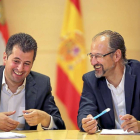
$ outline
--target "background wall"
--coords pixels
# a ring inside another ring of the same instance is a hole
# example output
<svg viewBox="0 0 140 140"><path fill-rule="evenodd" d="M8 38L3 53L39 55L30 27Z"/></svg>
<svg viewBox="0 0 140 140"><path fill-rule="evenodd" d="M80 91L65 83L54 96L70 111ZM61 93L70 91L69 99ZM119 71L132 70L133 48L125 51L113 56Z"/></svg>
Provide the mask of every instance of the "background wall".
<svg viewBox="0 0 140 140"><path fill-rule="evenodd" d="M58 47L60 42L59 38L62 25L65 5L66 0L3 0L5 10L5 14L9 29L9 34L11 35L20 32L24 32L29 34L33 36L36 40L38 44L38 50L37 57L32 70L42 73L49 76L51 78L52 90L53 95L55 96L55 92L56 78L56 58ZM140 12L140 0L81 0L81 8L83 17L83 21L85 32L85 36L86 48L87 54L90 50L90 46L92 37L99 32L108 29L119 32L123 36L126 43L127 51L127 58L131 58L140 60L140 16L139 18ZM66 110L59 100L55 97L56 103L59 108L63 118L66 124L67 129L75 129L66 114ZM88 72L94 68L91 67L89 62L87 62Z"/></svg>

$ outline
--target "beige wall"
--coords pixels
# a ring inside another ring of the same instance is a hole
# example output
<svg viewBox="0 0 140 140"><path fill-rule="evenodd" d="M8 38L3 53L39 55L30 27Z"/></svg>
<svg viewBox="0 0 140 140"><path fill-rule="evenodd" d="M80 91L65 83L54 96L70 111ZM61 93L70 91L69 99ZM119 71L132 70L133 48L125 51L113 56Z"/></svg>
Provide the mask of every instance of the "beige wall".
<svg viewBox="0 0 140 140"><path fill-rule="evenodd" d="M58 48L59 42L60 42L59 37L62 25L64 11L65 5L65 0L4 0L5 14L9 28L9 34L11 35L15 33L22 32L28 33L33 36L36 40L38 44L38 52L36 60L33 67L33 70L47 75L51 78L51 82L53 90L52 92L55 97L56 72L56 56ZM127 51L127 58L131 58L140 60L140 4L140 0L81 0L81 6L83 17L83 22L85 31L86 51L89 52L92 37L97 33L106 29L108 29L119 32L124 38L126 43ZM67 127L67 129L73 129L73 127L65 112L65 108L59 101L56 96L56 102L60 110ZM93 70L88 61L88 71Z"/></svg>

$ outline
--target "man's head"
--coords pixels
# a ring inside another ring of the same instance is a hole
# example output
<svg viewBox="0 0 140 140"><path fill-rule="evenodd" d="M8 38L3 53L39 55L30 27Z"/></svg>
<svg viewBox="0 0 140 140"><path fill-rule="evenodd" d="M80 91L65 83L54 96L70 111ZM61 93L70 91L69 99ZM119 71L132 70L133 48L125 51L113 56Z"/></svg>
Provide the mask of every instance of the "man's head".
<svg viewBox="0 0 140 140"><path fill-rule="evenodd" d="M32 50L34 51L33 61L35 60L37 51L37 44L35 40L29 35L24 33L17 33L19 34L15 34L10 37L7 43L5 52L6 52L8 58L9 56L9 54L10 56L13 50L13 48L16 44L24 53L29 52Z"/></svg>
<svg viewBox="0 0 140 140"><path fill-rule="evenodd" d="M24 33L19 33L14 35L9 38L6 48L6 52L5 50L3 57L3 61L5 66L5 74L6 82L8 85L8 86L12 85L11 86L15 85L20 86L23 82L26 77L27 77L30 72L33 65L34 60L35 60L37 49L37 44L35 40L29 35Z"/></svg>
<svg viewBox="0 0 140 140"><path fill-rule="evenodd" d="M91 53L89 55L91 59L90 60L92 65L94 66L95 70L95 74L97 78L99 78L103 76L107 76L112 73L113 73L113 71L117 65L118 64L125 64L126 60L126 50L123 38L119 33L108 30L106 30L98 34L93 38L91 48Z"/></svg>

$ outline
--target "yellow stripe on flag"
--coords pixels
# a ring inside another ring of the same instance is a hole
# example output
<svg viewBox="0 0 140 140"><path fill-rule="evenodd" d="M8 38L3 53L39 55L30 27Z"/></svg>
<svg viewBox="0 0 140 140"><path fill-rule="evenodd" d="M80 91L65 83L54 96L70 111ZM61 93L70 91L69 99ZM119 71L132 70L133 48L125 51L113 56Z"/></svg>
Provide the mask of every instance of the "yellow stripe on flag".
<svg viewBox="0 0 140 140"><path fill-rule="evenodd" d="M85 56L86 58L84 43L83 31L83 27L80 13L78 11L74 5L68 0L67 3L67 7L63 26L61 34L61 43L59 47L58 58L57 56L57 61L60 66L65 72L68 76L70 80L73 84L79 93L81 93L82 89L83 82L82 81L82 76L86 71L86 61Z"/></svg>
<svg viewBox="0 0 140 140"><path fill-rule="evenodd" d="M70 0L67 0L67 6L65 12L66 10L64 18L63 25L61 33L61 37L64 37L70 33L76 31L74 30L78 30L82 32L83 32L83 25L80 23L82 23L82 19L80 14L76 8L73 4L73 3L70 2Z"/></svg>

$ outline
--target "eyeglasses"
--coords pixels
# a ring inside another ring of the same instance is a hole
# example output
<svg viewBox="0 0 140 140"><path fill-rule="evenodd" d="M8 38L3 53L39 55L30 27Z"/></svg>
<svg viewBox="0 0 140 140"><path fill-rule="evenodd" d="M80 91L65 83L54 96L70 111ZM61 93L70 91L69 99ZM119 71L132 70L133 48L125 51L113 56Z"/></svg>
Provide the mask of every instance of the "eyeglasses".
<svg viewBox="0 0 140 140"><path fill-rule="evenodd" d="M92 53L88 53L87 56L90 58L88 59L92 59L95 55L96 60L99 60L108 55L115 52L116 51L111 51L113 52L110 52L106 54L102 55L103 54L97 54L93 55Z"/></svg>

